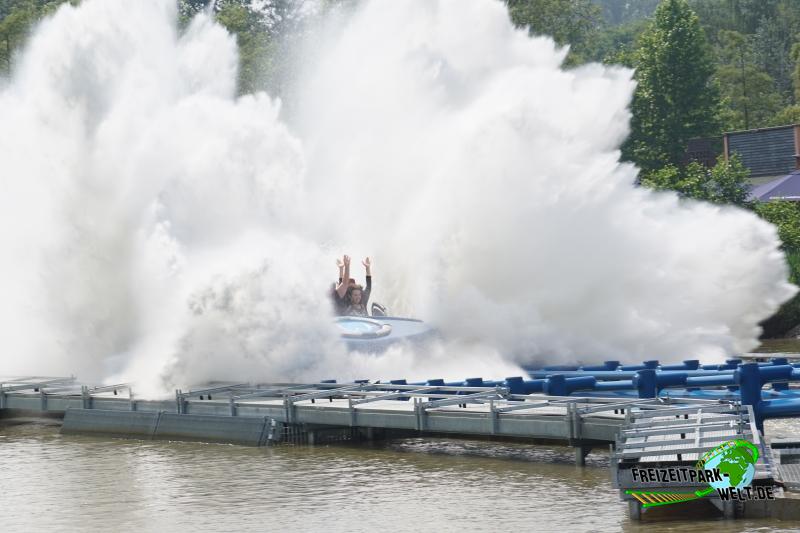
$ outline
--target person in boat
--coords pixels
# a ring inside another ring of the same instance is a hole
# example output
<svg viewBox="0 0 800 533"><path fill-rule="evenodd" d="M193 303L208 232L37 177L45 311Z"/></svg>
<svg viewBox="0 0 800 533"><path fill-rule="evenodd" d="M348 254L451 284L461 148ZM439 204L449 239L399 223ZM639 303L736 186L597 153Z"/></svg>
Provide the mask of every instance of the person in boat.
<svg viewBox="0 0 800 533"><path fill-rule="evenodd" d="M337 315L344 315L349 304L347 299L349 287L355 285L355 280L349 277L350 257L345 254L342 259L337 258L336 262L339 270L339 274L338 283L332 284L331 291L331 296L334 306L334 310Z"/></svg>
<svg viewBox="0 0 800 533"><path fill-rule="evenodd" d="M346 299L347 305L343 314L351 316L369 316L367 305L370 297L372 280L371 277L371 262L369 256L362 261L362 265L366 268L366 288L354 283L347 290Z"/></svg>

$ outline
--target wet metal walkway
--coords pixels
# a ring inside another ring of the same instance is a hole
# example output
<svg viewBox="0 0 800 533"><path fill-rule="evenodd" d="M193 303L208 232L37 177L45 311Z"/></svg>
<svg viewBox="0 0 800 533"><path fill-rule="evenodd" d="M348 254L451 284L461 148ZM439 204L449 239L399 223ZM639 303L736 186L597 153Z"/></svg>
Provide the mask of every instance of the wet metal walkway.
<svg viewBox="0 0 800 533"><path fill-rule="evenodd" d="M760 506L721 502L715 493L702 496L716 505L727 516L757 516L800 517L800 500L786 495L781 485L790 491L800 476L800 439L784 439L774 444L783 450L775 457L757 429L752 407L735 401L674 398L615 398L514 394L504 385L483 386L419 385L400 383L222 384L196 390L176 391L174 398L155 400L137 399L129 385L92 386L78 383L74 378L0 377L0 417L36 415L63 416L62 433L114 435L139 439L192 440L262 446L285 442L311 444L341 440L367 440L396 436L498 437L562 442L574 448L576 464L583 465L589 451L615 444L611 459L613 479L635 520L642 517L642 502L624 491L675 489L637 482L632 477L632 468L679 466L693 469L702 454L731 439L747 439L760 449L754 484L774 486L781 498ZM686 483L677 489L690 494L708 484Z"/></svg>
<svg viewBox="0 0 800 533"><path fill-rule="evenodd" d="M632 411L671 409L686 404L687 400L641 399L614 399L512 394L503 386L483 387L425 386L387 383L245 384L225 384L200 390L176 391L174 400L137 400L128 384L94 387L76 383L73 378L29 377L0 379L0 409L64 414L63 432L110 434L149 439L186 439L235 443L259 446L285 441L315 443L332 436L336 440L379 437L382 432L404 432L423 435L442 434L515 438L559 441L575 447L576 463L582 464L592 447L605 448L616 440L620 427Z"/></svg>

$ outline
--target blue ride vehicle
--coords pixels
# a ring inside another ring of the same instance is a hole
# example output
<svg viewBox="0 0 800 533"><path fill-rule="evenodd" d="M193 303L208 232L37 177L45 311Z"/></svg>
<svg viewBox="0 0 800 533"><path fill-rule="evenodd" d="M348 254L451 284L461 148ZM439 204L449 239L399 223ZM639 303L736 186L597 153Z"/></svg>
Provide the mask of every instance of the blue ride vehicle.
<svg viewBox="0 0 800 533"><path fill-rule="evenodd" d="M419 343L438 337L435 329L418 319L388 316L384 307L374 302L371 317L359 316L340 316L335 319L336 323L340 330L342 338L350 351L381 352L393 345L404 342Z"/></svg>

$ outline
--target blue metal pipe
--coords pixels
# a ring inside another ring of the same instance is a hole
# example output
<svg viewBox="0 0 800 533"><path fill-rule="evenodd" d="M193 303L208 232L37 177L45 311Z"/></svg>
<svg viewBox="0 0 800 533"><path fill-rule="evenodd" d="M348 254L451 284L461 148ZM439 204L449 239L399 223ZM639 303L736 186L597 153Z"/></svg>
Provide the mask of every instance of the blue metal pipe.
<svg viewBox="0 0 800 533"><path fill-rule="evenodd" d="M544 392L544 387L547 380L545 379L536 379L534 380L524 380L523 384L524 388L524 394L529 394L540 393Z"/></svg>
<svg viewBox="0 0 800 533"><path fill-rule="evenodd" d="M581 377L569 378L566 379L566 385L568 393L569 394L576 391L585 390L593 390L596 386L597 382L596 378L590 376Z"/></svg>
<svg viewBox="0 0 800 533"><path fill-rule="evenodd" d="M471 387L479 387L483 386L483 380L480 376L475 378L467 378L464 383L464 386Z"/></svg>
<svg viewBox="0 0 800 533"><path fill-rule="evenodd" d="M596 382L594 390L599 391L631 390L634 389L633 380L619 380L615 381L600 381Z"/></svg>
<svg viewBox="0 0 800 533"><path fill-rule="evenodd" d="M734 374L719 374L721 375L705 376L687 377L685 384L688 386L696 386L700 387L705 386L726 386L735 384L734 378Z"/></svg>
<svg viewBox="0 0 800 533"><path fill-rule="evenodd" d="M540 370L528 370L529 376L533 378L542 379L546 378L557 373L572 377L577 377L589 375L593 376L599 380L605 379L606 380L631 379L635 373L632 371L626 372L614 370L610 371L564 371L560 372Z"/></svg>
<svg viewBox="0 0 800 533"><path fill-rule="evenodd" d="M574 377L590 375L600 380L609 380L632 379L636 371L563 371L556 373L564 375L567 377ZM669 374L674 373L685 374L688 376L704 376L724 374L733 374L734 369L728 369L720 371L714 370L665 370L659 369L658 374ZM557 372L538 370L527 370L530 376L536 378L545 378ZM638 368L641 370L646 368Z"/></svg>
<svg viewBox="0 0 800 533"><path fill-rule="evenodd" d="M685 372L665 372L661 371L656 374L657 385L659 390L668 387L672 387L685 385L689 375Z"/></svg>
<svg viewBox="0 0 800 533"><path fill-rule="evenodd" d="M556 374L549 377L545 380L543 391L545 394L555 396L567 396L566 379L564 375L560 374Z"/></svg>
<svg viewBox="0 0 800 533"><path fill-rule="evenodd" d="M520 395L525 394L525 387L524 382L522 377L518 376L508 377L505 380L505 384L508 388L510 394L516 395Z"/></svg>
<svg viewBox="0 0 800 533"><path fill-rule="evenodd" d="M591 376L568 378L562 375L551 376L545 381L544 388L544 392L549 395L556 396L567 396L576 391L583 390L593 390L597 382L595 378Z"/></svg>
<svg viewBox="0 0 800 533"><path fill-rule="evenodd" d="M795 417L800 416L800 398L794 398L790 399L775 399L762 401L761 412L764 419Z"/></svg>
<svg viewBox="0 0 800 533"><path fill-rule="evenodd" d="M743 405L748 405L752 406L755 418L757 428L763 433L763 415L761 411L761 406L762 402L761 395L762 384L759 367L756 363L746 363L739 366L737 370L734 374L735 382L740 386L740 398Z"/></svg>
<svg viewBox="0 0 800 533"><path fill-rule="evenodd" d="M768 382L779 380L791 380L794 368L789 365L776 365L774 366L765 366L759 367L759 374L761 378L762 385Z"/></svg>
<svg viewBox="0 0 800 533"><path fill-rule="evenodd" d="M655 398L658 394L658 390L656 374L656 370L652 369L644 369L637 372L632 381L633 385L636 389L640 398Z"/></svg>

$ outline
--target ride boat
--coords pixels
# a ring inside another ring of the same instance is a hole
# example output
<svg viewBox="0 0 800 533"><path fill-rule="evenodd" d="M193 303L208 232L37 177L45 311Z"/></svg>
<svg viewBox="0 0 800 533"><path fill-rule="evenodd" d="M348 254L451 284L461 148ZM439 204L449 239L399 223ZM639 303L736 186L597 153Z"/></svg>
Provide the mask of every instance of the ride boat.
<svg viewBox="0 0 800 533"><path fill-rule="evenodd" d="M341 337L350 351L379 352L399 343L421 343L436 337L437 333L435 329L421 320L412 318L388 316L384 307L373 303L372 310L372 316L340 316L334 319L340 331Z"/></svg>

